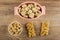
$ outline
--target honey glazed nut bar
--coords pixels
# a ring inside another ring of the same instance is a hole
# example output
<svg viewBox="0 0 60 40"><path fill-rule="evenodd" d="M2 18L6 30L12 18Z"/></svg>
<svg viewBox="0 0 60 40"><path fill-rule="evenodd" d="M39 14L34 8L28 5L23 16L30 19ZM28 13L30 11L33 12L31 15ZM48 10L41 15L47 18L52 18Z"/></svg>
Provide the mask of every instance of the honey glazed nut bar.
<svg viewBox="0 0 60 40"><path fill-rule="evenodd" d="M41 25L41 30L40 34L41 36L48 35L49 29L49 22L42 22Z"/></svg>
<svg viewBox="0 0 60 40"><path fill-rule="evenodd" d="M13 36L17 36L22 33L23 29L21 26L21 24L16 21L12 23L11 23L8 28L8 30L9 34Z"/></svg>
<svg viewBox="0 0 60 40"><path fill-rule="evenodd" d="M36 35L34 28L33 22L30 22L26 24L26 26L28 33L29 37L35 37Z"/></svg>

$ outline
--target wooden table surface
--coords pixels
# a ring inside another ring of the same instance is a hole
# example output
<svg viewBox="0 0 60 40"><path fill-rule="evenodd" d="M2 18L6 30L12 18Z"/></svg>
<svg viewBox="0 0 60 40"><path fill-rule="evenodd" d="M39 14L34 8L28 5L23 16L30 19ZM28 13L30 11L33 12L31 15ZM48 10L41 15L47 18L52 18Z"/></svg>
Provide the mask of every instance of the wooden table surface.
<svg viewBox="0 0 60 40"><path fill-rule="evenodd" d="M32 38L28 38L27 32L25 28L25 24L29 21L21 19L19 16L15 16L14 13L14 7L19 5L22 1L28 1L26 0L0 0L0 40L60 40L60 0L32 0L38 2L38 3L42 3L41 4L46 6L46 15L42 16L37 20L32 20L34 23L35 28L37 35L36 37ZM18 37L20 38L10 37L9 38L8 29L7 31L8 26L12 21L16 21L20 22L23 26L24 30L20 36ZM47 36L42 36L44 37L39 36L40 28L40 23L43 21L48 21L46 20L50 21L50 25L49 30L50 28L49 33L49 35Z"/></svg>

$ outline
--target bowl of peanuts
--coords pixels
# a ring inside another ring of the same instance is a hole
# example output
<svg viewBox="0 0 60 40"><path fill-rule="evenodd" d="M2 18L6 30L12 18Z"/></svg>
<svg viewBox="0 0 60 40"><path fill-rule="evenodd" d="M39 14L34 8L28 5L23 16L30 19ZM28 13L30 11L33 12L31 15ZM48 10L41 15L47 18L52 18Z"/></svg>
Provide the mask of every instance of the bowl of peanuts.
<svg viewBox="0 0 60 40"><path fill-rule="evenodd" d="M23 2L18 6L14 7L14 15L18 15L20 17L24 19L30 20L34 20L40 17L40 16L45 15L45 6L43 6L36 2L30 1L25 1L27 2Z"/></svg>

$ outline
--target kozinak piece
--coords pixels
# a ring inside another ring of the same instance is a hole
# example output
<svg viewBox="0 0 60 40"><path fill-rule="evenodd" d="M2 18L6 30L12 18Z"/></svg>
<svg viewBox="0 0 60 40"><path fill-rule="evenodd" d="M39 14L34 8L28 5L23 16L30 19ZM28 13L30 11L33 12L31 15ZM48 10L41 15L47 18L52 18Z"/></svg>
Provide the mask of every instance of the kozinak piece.
<svg viewBox="0 0 60 40"><path fill-rule="evenodd" d="M49 29L49 22L42 22L41 26L41 30L40 34L41 36L48 35Z"/></svg>
<svg viewBox="0 0 60 40"><path fill-rule="evenodd" d="M23 29L21 26L21 24L16 21L13 22L8 26L8 30L9 34L13 36L17 36L22 33Z"/></svg>
<svg viewBox="0 0 60 40"><path fill-rule="evenodd" d="M35 37L36 35L34 28L33 22L30 22L26 24L26 25L28 32L29 37Z"/></svg>

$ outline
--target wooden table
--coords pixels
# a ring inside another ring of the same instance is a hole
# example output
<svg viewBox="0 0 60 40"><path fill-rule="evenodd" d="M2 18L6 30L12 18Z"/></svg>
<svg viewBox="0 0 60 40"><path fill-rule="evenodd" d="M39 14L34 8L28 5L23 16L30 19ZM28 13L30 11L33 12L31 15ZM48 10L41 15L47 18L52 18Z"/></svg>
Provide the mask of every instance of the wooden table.
<svg viewBox="0 0 60 40"><path fill-rule="evenodd" d="M44 3L43 6L45 3L46 9L46 15L42 16L37 20L32 20L34 23L35 28L37 35L36 37L32 38L28 38L27 32L25 28L25 24L29 21L21 19L19 16L15 16L14 13L14 7L18 5L23 1L25 1L23 0L0 0L0 40L20 40L18 39L23 40L60 40L60 0L44 0L38 1L40 0L33 0L38 2L41 3L39 2ZM23 26L24 30L20 36L19 35L19 39L14 37L9 37L8 30L7 31L8 26L12 21L16 21L20 22ZM50 21L50 26L49 35L47 36L42 36L44 37L39 36L40 28L40 23L43 21L48 21L46 20ZM28 0L25 0L26 1Z"/></svg>

